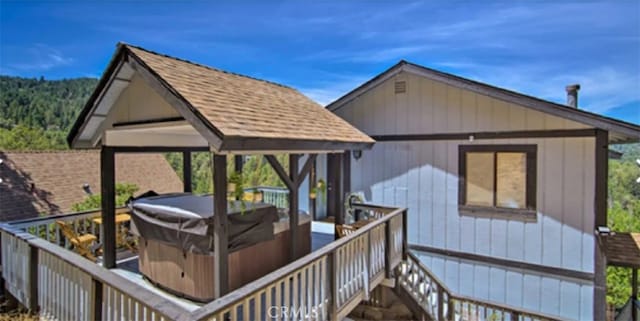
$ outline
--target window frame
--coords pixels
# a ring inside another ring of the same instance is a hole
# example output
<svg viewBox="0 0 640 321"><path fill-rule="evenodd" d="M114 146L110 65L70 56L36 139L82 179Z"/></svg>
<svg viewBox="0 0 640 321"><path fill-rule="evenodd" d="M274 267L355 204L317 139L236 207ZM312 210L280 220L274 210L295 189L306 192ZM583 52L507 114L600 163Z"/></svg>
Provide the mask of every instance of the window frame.
<svg viewBox="0 0 640 321"><path fill-rule="evenodd" d="M510 145L459 145L459 168L458 175L459 179L458 196L458 205L459 211L463 214L487 214L494 215L506 214L509 216L512 214L518 214L527 217L535 217L537 212L537 145L533 144L514 144ZM525 188L526 208L508 208L496 206L497 192L497 179L498 175L497 166L497 154L503 152L525 153L526 165L526 171L525 176L526 181ZM493 206L488 206L466 205L467 181L466 175L467 169L467 153L476 152L493 153L494 157L493 190Z"/></svg>

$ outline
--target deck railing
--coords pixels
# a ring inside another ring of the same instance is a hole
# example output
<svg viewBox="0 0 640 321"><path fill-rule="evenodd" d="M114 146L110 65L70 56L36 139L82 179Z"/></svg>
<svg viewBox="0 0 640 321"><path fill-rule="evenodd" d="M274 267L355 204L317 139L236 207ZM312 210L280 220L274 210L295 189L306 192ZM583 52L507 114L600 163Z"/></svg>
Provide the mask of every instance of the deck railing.
<svg viewBox="0 0 640 321"><path fill-rule="evenodd" d="M0 245L4 283L8 292L33 311L39 311L42 320L217 320L275 320L288 319L339 320L347 316L355 306L368 299L371 291L385 280L395 280L395 289L409 295L411 301L417 304L425 319L462 321L467 320L557 320L558 318L494 303L482 301L454 294L413 255L407 249L407 210L369 205L355 205L361 213L375 220L354 232L284 267L193 311L189 311L172 300L159 295L58 245L63 242L51 224L57 220L64 220L79 229L93 227L85 222L98 215L98 211L27 220L0 225Z"/></svg>
<svg viewBox="0 0 640 321"><path fill-rule="evenodd" d="M560 318L526 310L521 308L516 308L500 304L471 298L454 294L425 266L421 262L415 255L408 253L407 259L397 267L398 285L417 302L428 319L435 320L478 321L482 320L493 321L509 321L560 320Z"/></svg>
<svg viewBox="0 0 640 321"><path fill-rule="evenodd" d="M41 320L149 320L153 321L174 320L186 312L181 306L154 293L64 248L8 224L1 224L2 275L5 281L5 288L19 301L33 311L39 311Z"/></svg>
<svg viewBox="0 0 640 321"><path fill-rule="evenodd" d="M256 187L245 188L245 192L260 192L262 195L262 199L264 203L270 204L275 206L278 208L288 208L289 204L288 196L289 192L287 188L281 187L258 186Z"/></svg>
<svg viewBox="0 0 640 321"><path fill-rule="evenodd" d="M390 277L393 270L402 260L402 249L406 244L406 209L388 209L388 214L349 235L330 244L223 297L204 306L191 316L196 320L257 320L286 319L341 320L368 295L370 290L382 282L385 276Z"/></svg>

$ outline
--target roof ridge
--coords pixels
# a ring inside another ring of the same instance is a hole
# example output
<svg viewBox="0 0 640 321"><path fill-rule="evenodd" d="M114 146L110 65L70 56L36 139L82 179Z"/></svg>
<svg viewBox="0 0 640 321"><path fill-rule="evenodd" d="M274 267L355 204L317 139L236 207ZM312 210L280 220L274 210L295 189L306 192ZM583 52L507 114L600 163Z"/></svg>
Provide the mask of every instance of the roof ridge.
<svg viewBox="0 0 640 321"><path fill-rule="evenodd" d="M245 78L266 83L269 84L279 86L284 88L289 89L295 90L295 88L285 85L267 80L254 77L233 72L224 70L214 67L195 62L185 59L180 58L166 54L161 53L138 46L129 44L124 42L119 42L118 45L122 46L135 48L146 52L155 55L167 58L186 63L214 71Z"/></svg>

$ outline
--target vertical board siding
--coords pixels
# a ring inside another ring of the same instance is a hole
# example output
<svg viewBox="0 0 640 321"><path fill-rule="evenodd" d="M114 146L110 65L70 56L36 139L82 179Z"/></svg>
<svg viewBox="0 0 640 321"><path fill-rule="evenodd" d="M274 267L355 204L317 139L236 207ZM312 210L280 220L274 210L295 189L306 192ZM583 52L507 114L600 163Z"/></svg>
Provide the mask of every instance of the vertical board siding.
<svg viewBox="0 0 640 321"><path fill-rule="evenodd" d="M415 253L427 267L436 267L432 269L433 274L443 281L451 291L460 295L507 304L514 307L543 312L569 319L582 320L592 319L591 303L590 299L593 292L593 285L587 281L567 278L546 274L537 273L515 268L509 268L422 252Z"/></svg>
<svg viewBox="0 0 640 321"><path fill-rule="evenodd" d="M546 138L442 141L379 142L359 160L352 162L352 190L364 192L368 201L386 205L405 206L409 208L409 242L421 245L593 273L593 228L595 170L594 151L595 138L590 137ZM339 115L369 135L385 135L565 129L587 128L587 126L414 75L401 73L340 108ZM537 216L534 221L461 215L458 210L458 147L462 144L537 144ZM470 291L471 295L505 301L543 312L591 315L584 306L592 301L592 294L582 286L578 290L572 285L537 276L523 276L518 279L518 273L504 273L480 266L466 266L441 277L456 283L456 287ZM440 259L429 259L427 266L442 273L453 269ZM406 80L407 93L394 94L395 80ZM464 273L470 273L474 281L472 286L461 281ZM489 295L496 286L513 295ZM562 299L568 306L562 311L557 306ZM575 294L574 298L565 297L568 293Z"/></svg>

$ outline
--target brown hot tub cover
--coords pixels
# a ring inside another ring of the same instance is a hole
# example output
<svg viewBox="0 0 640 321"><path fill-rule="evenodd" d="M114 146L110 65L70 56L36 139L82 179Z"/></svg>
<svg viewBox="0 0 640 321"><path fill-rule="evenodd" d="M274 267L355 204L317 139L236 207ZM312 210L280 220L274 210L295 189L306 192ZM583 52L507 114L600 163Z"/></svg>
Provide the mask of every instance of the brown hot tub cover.
<svg viewBox="0 0 640 321"><path fill-rule="evenodd" d="M212 195L199 196L188 193L178 193L136 198L129 201L128 205L132 214L132 232L148 240L155 240L188 251L203 254L207 254L213 252L213 214L214 203ZM234 251L253 244L274 239L273 223L279 220L276 208L269 204L244 202L244 207L241 201L229 201L228 208L228 224L229 250Z"/></svg>

